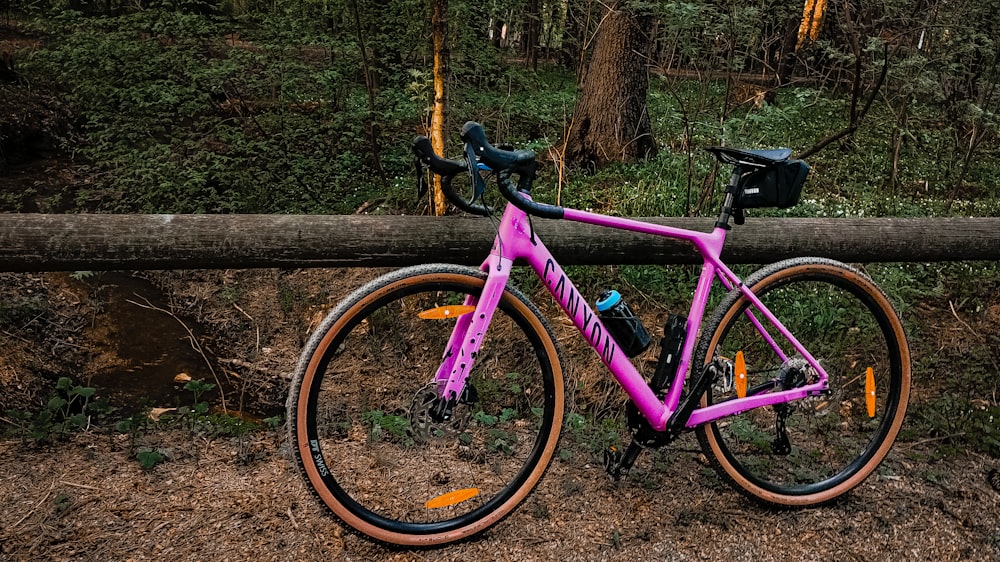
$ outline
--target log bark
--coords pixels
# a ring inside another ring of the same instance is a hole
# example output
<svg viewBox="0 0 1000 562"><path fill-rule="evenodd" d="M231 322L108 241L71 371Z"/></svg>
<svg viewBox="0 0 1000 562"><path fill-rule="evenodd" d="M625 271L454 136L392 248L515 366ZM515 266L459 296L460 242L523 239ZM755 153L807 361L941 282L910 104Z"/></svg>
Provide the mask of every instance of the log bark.
<svg viewBox="0 0 1000 562"><path fill-rule="evenodd" d="M467 217L239 215L74 215L0 214L0 271L43 271L169 269L282 268L400 266L432 262L480 264L488 253L496 228L490 220ZM722 259L728 263L767 263L794 256L824 256L848 262L919 262L973 260L1000 260L1000 218L905 219L901 218L834 219L788 219L749 219L730 233ZM537 233L563 265L700 263L700 259L688 243L564 221L534 219ZM709 232L715 221L703 218L652 218L650 222Z"/></svg>

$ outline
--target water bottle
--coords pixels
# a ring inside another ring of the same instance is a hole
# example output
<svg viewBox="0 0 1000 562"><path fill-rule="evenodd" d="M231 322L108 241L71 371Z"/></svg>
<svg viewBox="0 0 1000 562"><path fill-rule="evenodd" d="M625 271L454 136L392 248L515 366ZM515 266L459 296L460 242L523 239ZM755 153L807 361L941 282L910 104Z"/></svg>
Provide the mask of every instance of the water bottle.
<svg viewBox="0 0 1000 562"><path fill-rule="evenodd" d="M625 354L629 357L634 357L643 352L650 345L650 337L641 322L630 309L616 290L606 290L600 294L596 303L597 310L603 324Z"/></svg>

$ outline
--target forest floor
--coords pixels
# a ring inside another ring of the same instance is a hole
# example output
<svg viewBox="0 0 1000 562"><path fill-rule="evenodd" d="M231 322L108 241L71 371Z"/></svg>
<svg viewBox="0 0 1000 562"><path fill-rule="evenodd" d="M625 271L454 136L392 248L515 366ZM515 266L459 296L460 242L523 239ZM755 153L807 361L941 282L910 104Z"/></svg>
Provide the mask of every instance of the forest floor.
<svg viewBox="0 0 1000 562"><path fill-rule="evenodd" d="M183 560L750 560L1000 560L1000 496L987 477L1000 466L999 460L975 452L938 454L939 437L923 435L900 441L880 470L842 501L830 506L800 510L772 510L759 507L725 486L708 467L692 435L682 438L670 448L640 457L632 478L616 485L605 476L599 459L580 446L556 458L539 487L517 511L480 537L434 550L391 549L347 530L313 496L298 471L282 431L257 431L238 436L210 436L182 425L151 427L139 435L94 428L42 446L11 435L0 441L0 560L141 560L167 557ZM82 282L64 274L3 274L6 314L13 314L12 303L31 308L19 330L0 334L5 353L0 358L0 413L45 399L55 376L72 375L81 380L101 380L101 372L124 366L139 372L153 363L197 376L199 365L179 365L171 354L151 349L152 360L137 360L119 343L133 332L150 331L163 340L184 338L169 335L167 324L196 328L197 337L232 382L230 404L239 397L261 417L280 409L302 342L330 305L375 271L357 270L146 272L138 284L126 274L99 275ZM946 310L924 310L941 334L963 334L985 326L964 326ZM127 299L111 285L126 287L132 303L160 303L152 310L127 303L137 313L154 315L122 324L123 311L114 307ZM142 447L164 452L166 460L147 471L135 458ZM589 377L587 358L572 346L564 356L576 364L570 376ZM927 374L916 373L914 401L927 399ZM108 380L97 394L113 394L114 380ZM115 395L122 409L137 399ZM180 400L168 392L160 406ZM156 314L168 322L158 326Z"/></svg>

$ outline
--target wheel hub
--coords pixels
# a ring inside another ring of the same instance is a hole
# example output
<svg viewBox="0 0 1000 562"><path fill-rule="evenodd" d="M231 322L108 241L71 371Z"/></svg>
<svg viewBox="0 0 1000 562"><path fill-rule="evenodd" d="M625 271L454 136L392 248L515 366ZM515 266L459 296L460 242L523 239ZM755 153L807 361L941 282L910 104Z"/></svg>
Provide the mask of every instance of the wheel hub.
<svg viewBox="0 0 1000 562"><path fill-rule="evenodd" d="M431 382L426 385L416 392L412 400L409 410L409 420L415 439L421 442L426 442L447 437L452 437L464 431L472 415L472 407L478 400L477 394L472 384L467 384L460 399L449 404L445 400L438 396L436 382Z"/></svg>

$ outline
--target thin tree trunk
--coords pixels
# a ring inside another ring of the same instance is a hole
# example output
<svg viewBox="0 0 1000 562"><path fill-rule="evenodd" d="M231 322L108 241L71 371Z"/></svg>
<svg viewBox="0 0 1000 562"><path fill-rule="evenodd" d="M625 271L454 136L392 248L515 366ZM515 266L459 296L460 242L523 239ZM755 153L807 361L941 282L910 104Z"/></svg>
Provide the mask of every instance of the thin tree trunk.
<svg viewBox="0 0 1000 562"><path fill-rule="evenodd" d="M862 108L856 114L854 120L843 129L826 137L804 151L798 154L797 158L804 159L818 152L830 144L856 132L870 109L875 98L879 92L885 80L888 73L890 59L894 56L895 50L890 51L887 45L884 50L884 61L882 70L876 82L869 91L867 100Z"/></svg>
<svg viewBox="0 0 1000 562"><path fill-rule="evenodd" d="M537 58L538 44L540 36L540 29L541 17L539 0L528 0L524 17L523 30L522 38L523 42L522 47L527 66L533 70L537 70Z"/></svg>
<svg viewBox="0 0 1000 562"><path fill-rule="evenodd" d="M447 41L447 16L448 4L447 0L432 0L433 72L434 96L431 115L430 136L432 147L436 154L442 156L446 154L445 148L447 113L447 97L446 82L448 74L449 52ZM441 187L441 180L439 176L433 175L434 179L432 189L432 211L434 215L444 215L446 211L446 200Z"/></svg>
<svg viewBox="0 0 1000 562"><path fill-rule="evenodd" d="M900 161L902 148L905 138L905 131L908 121L909 107L907 98L904 95L896 126L893 131L889 168L887 176L884 185L886 189L886 196L882 201L886 206L884 211L889 211L889 206L894 199L898 190Z"/></svg>
<svg viewBox="0 0 1000 562"><path fill-rule="evenodd" d="M375 104L377 84L369 59L362 29L357 1L353 0L352 4L358 42L363 65L369 109L367 121L367 130L373 163L386 189L391 185L381 162L377 129L375 121L377 113Z"/></svg>
<svg viewBox="0 0 1000 562"><path fill-rule="evenodd" d="M795 49L797 39L798 25L799 21L797 17L790 17L786 23L783 42L780 50L776 73L777 75L777 87L780 88L789 84L793 74L796 60Z"/></svg>

